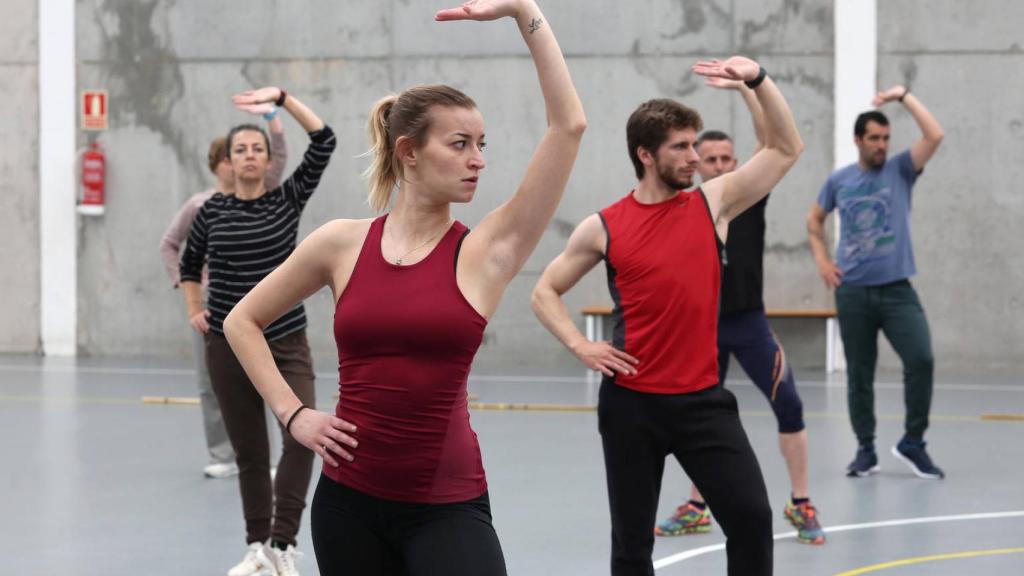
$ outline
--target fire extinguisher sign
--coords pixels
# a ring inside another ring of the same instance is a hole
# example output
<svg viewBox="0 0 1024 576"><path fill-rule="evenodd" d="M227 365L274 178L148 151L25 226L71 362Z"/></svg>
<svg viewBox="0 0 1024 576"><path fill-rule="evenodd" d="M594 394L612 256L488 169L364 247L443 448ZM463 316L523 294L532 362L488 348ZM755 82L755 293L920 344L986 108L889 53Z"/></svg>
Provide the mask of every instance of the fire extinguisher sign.
<svg viewBox="0 0 1024 576"><path fill-rule="evenodd" d="M82 104L81 113L82 129L90 131L102 131L108 129L108 94L106 90L87 90L82 93Z"/></svg>

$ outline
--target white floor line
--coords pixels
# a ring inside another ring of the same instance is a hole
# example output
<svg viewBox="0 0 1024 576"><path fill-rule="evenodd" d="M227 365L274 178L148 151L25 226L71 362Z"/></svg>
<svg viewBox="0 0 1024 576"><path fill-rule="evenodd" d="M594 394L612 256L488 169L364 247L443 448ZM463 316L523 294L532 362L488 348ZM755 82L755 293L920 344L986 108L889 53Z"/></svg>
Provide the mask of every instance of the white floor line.
<svg viewBox="0 0 1024 576"><path fill-rule="evenodd" d="M867 523L843 525L828 527L823 530L828 534L832 534L841 532L908 525L973 520L987 520L1020 517L1024 517L1024 510L1016 511L925 517L892 520ZM654 569L658 569L699 556L725 549L725 542L717 544L705 546L682 552L654 561ZM798 534L794 531L774 535L773 540L780 540L794 538Z"/></svg>

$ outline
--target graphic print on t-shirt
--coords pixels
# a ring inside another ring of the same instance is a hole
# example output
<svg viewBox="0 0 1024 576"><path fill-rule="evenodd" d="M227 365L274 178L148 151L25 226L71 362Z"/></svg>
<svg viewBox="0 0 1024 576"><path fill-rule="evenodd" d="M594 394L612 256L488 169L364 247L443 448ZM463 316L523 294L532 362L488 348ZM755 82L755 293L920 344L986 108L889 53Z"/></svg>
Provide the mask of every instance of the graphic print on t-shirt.
<svg viewBox="0 0 1024 576"><path fill-rule="evenodd" d="M882 258L892 254L895 249L895 234L891 226L891 210L892 190L890 186L881 187L878 180L872 180L855 187L844 188L839 193L839 203L842 216L844 241L841 245L846 263L855 264L876 258Z"/></svg>

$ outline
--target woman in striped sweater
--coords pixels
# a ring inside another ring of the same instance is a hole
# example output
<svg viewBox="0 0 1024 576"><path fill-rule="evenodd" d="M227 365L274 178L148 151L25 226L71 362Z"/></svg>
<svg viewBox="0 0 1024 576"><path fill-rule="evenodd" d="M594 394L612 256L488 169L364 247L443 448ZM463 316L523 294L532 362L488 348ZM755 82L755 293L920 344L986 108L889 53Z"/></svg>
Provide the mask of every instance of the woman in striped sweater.
<svg viewBox="0 0 1024 576"><path fill-rule="evenodd" d="M234 195L215 194L201 206L194 220L180 266L181 283L192 326L204 334L207 367L237 459L248 549L242 561L228 572L229 576L247 576L268 569L274 574L295 574L296 540L312 469L313 454L285 433L275 481L270 476L269 447L263 403L223 335L223 321L233 308L257 283L286 260L295 248L301 213L320 181L336 142L333 131L296 98L273 86L234 96L236 107L251 113L271 112L273 104L288 111L309 134L310 143L297 170L279 186L268 191L265 185L270 158L268 136L257 126L249 124L234 127L227 136L227 149L235 177ZM314 373L305 332L306 318L302 302L297 302L263 330L265 350L270 354L292 392L305 403L314 403ZM208 262L209 278L207 308L202 307L200 282L203 262Z"/></svg>
<svg viewBox="0 0 1024 576"><path fill-rule="evenodd" d="M208 155L208 167L216 179L216 186L193 195L184 203L171 221L161 240L159 247L162 260L173 287L177 289L180 285L180 259L182 246L186 244L194 219L200 207L218 191L227 194L234 193L234 176L228 156L226 139L220 135L211 142ZM238 474L234 451L228 438L219 406L209 380L205 360L205 332L193 330L193 337L198 387L209 460L209 464L204 467L204 474L211 478L226 478ZM279 185L287 162L287 150L282 123L275 110L266 115L270 136L270 166L267 173L267 188L272 189ZM202 287L204 295L206 287L204 282Z"/></svg>

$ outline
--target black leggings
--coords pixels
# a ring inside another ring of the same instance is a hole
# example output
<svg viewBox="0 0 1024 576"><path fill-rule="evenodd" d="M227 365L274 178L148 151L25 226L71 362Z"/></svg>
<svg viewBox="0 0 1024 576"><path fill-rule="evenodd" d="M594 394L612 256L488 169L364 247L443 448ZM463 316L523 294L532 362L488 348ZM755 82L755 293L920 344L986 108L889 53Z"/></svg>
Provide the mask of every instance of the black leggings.
<svg viewBox="0 0 1024 576"><path fill-rule="evenodd" d="M727 538L728 575L733 576L768 576L772 574L773 550L771 511L761 470L740 422L735 397L723 387L716 386L690 394L647 394L621 387L606 377L600 389L598 417L604 452L612 526L612 547L611 572L613 576L652 576L654 572L651 555L654 543L653 527L655 523L665 459L670 454L676 458L703 495Z"/></svg>
<svg viewBox="0 0 1024 576"><path fill-rule="evenodd" d="M724 384L729 366L730 354L734 355L748 376L767 398L776 417L779 434L797 433L805 429L802 402L797 391L794 376L781 345L772 332L763 309L752 310L720 315L718 327L718 341L719 381Z"/></svg>
<svg viewBox="0 0 1024 576"><path fill-rule="evenodd" d="M425 504L401 502L379 499L341 484L321 474L311 507L312 540L321 576L434 576L506 576L506 570L501 547L492 524L488 493L469 501L447 504Z"/></svg>

